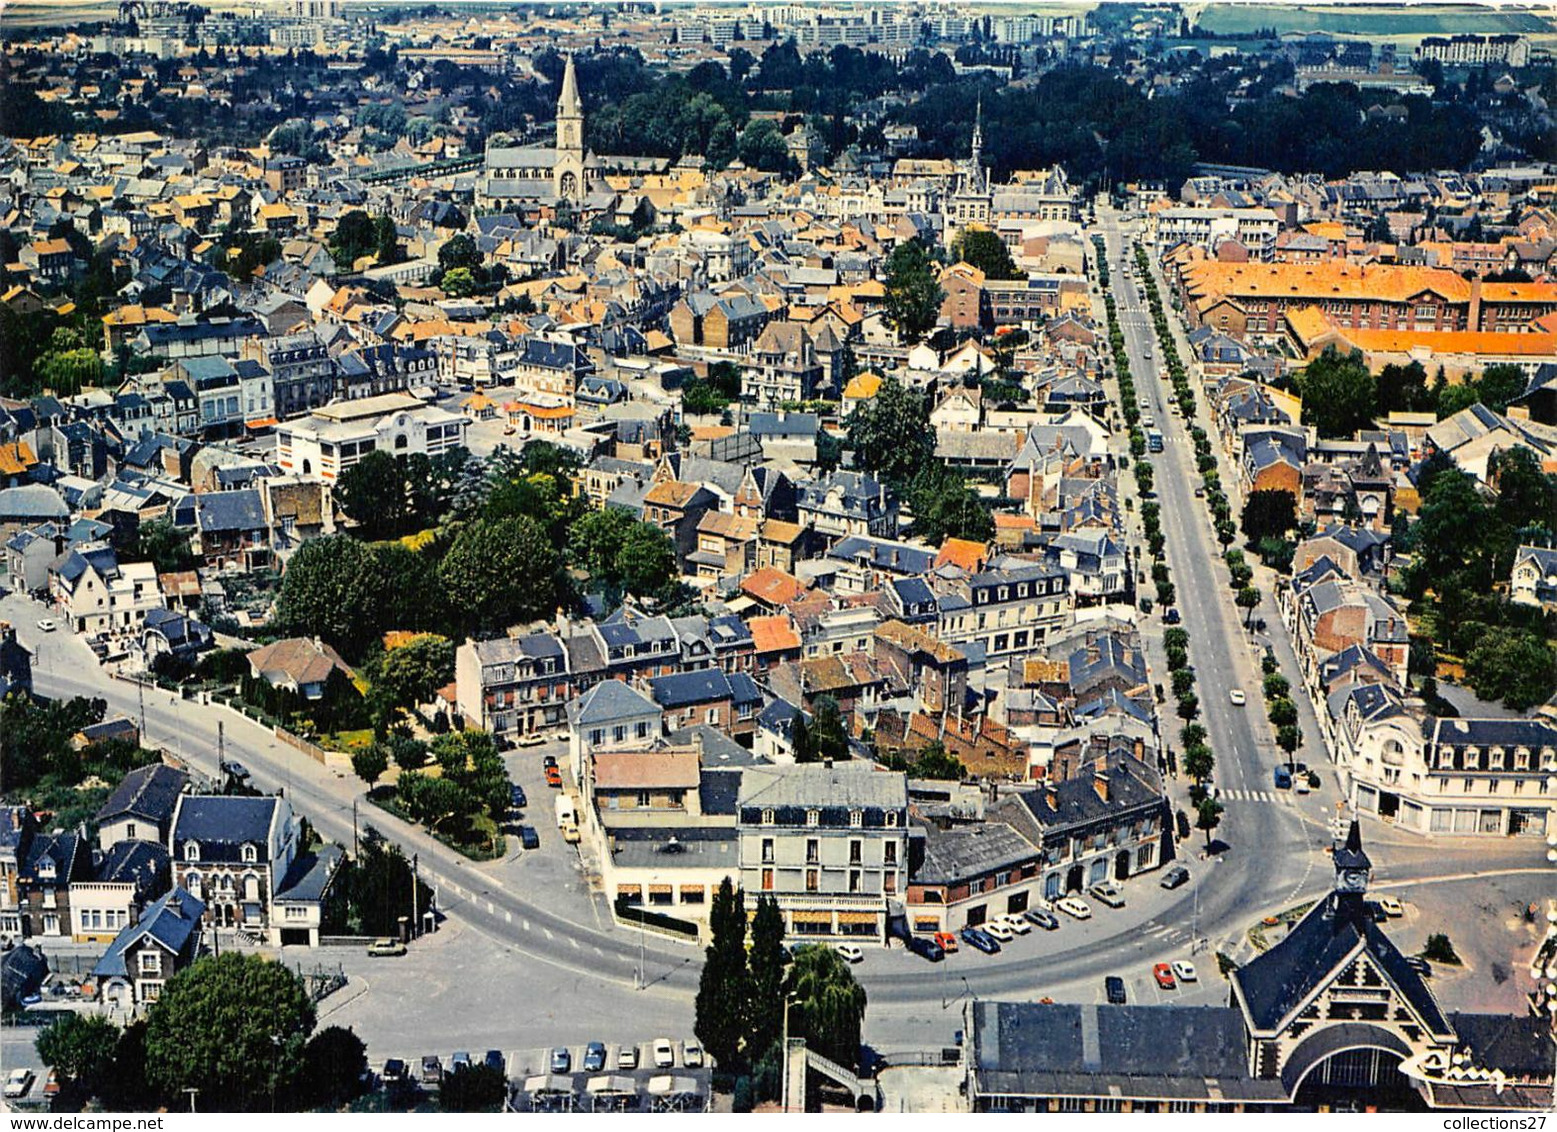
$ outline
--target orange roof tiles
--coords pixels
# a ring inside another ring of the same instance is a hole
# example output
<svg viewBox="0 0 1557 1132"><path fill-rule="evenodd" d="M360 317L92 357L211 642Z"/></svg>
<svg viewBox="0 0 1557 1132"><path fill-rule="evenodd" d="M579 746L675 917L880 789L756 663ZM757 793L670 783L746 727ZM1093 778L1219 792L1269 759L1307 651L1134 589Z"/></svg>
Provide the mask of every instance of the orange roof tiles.
<svg viewBox="0 0 1557 1132"><path fill-rule="evenodd" d="M950 564L971 573L980 570L988 557L988 549L985 544L957 538L947 538L942 545L935 561L935 568Z"/></svg>
<svg viewBox="0 0 1557 1132"><path fill-rule="evenodd" d="M746 577L741 584L742 592L770 606L780 606L806 593L806 588L796 577L774 567L767 566L758 569Z"/></svg>
<svg viewBox="0 0 1557 1132"><path fill-rule="evenodd" d="M755 651L758 655L799 649L801 645L800 634L789 617L784 615L751 618L747 623L753 639Z"/></svg>

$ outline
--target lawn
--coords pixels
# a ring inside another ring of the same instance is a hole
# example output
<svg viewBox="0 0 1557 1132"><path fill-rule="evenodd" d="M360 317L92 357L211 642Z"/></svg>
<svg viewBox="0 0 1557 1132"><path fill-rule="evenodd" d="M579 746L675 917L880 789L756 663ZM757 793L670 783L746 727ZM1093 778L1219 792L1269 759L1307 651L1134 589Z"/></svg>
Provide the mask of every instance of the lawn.
<svg viewBox="0 0 1557 1132"><path fill-rule="evenodd" d="M480 861L499 859L506 854L506 839L490 816L484 813L479 813L461 822L454 819L440 825L432 834L435 838L471 860ZM403 808L392 790L379 786L368 793L368 798L374 804L411 825L420 826Z"/></svg>

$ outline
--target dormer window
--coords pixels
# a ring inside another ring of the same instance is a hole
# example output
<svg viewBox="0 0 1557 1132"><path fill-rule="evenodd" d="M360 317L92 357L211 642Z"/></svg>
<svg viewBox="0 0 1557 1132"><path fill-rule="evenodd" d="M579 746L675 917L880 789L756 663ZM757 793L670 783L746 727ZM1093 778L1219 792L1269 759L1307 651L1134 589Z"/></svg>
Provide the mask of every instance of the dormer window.
<svg viewBox="0 0 1557 1132"><path fill-rule="evenodd" d="M187 842L185 848L185 861L198 862L200 858L198 844L194 842Z"/></svg>
<svg viewBox="0 0 1557 1132"><path fill-rule="evenodd" d="M819 811L812 809L807 811L806 818L806 825L809 827L815 827L819 826Z"/></svg>
<svg viewBox="0 0 1557 1132"><path fill-rule="evenodd" d="M761 824L766 825L774 825L774 811L770 809L766 809L761 812Z"/></svg>
<svg viewBox="0 0 1557 1132"><path fill-rule="evenodd" d="M863 825L862 818L862 812L858 810L851 810L849 816L849 823L851 828L859 828Z"/></svg>
<svg viewBox="0 0 1557 1132"><path fill-rule="evenodd" d="M889 828L895 828L898 823L898 816L896 811L888 811L885 815L885 825Z"/></svg>
<svg viewBox="0 0 1557 1132"><path fill-rule="evenodd" d="M257 848L251 844L244 844L241 850L241 857L244 863L255 863L258 858Z"/></svg>

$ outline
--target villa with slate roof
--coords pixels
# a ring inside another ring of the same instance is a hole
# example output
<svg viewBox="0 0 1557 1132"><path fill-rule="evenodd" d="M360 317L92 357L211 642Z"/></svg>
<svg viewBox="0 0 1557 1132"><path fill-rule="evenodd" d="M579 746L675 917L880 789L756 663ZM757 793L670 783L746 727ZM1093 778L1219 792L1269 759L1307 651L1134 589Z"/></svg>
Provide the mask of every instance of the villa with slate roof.
<svg viewBox="0 0 1557 1132"><path fill-rule="evenodd" d="M93 976L99 983L101 999L111 1012L129 1013L156 1000L170 977L192 964L199 954L204 903L177 885L148 907L135 923L122 929L94 968Z"/></svg>

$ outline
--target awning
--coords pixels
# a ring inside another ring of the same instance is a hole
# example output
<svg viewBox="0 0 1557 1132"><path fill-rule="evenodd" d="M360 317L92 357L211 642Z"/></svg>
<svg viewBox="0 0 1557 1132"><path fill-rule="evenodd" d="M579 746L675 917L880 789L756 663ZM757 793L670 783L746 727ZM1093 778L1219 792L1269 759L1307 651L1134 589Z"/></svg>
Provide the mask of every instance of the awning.
<svg viewBox="0 0 1557 1132"><path fill-rule="evenodd" d="M668 895L673 892L673 886L666 884L650 884L647 889L651 895L659 894Z"/></svg>
<svg viewBox="0 0 1557 1132"><path fill-rule="evenodd" d="M877 913L863 912L839 911L836 916L839 924L865 924L874 925L877 921Z"/></svg>
<svg viewBox="0 0 1557 1132"><path fill-rule="evenodd" d="M690 897L699 898L705 895L705 891L704 886L698 885L683 885L680 890L683 898Z"/></svg>
<svg viewBox="0 0 1557 1132"><path fill-rule="evenodd" d="M272 416L246 421L246 428L253 430L274 427L279 424L278 419Z"/></svg>
<svg viewBox="0 0 1557 1132"><path fill-rule="evenodd" d="M548 1074L533 1076L526 1079L524 1089L528 1094L553 1093L570 1094L574 1091L572 1078L568 1076Z"/></svg>
<svg viewBox="0 0 1557 1132"><path fill-rule="evenodd" d="M615 1075L593 1077L587 1082L586 1092L590 1094L597 1094L610 1093L632 1095L636 1093L636 1083L632 1077Z"/></svg>
<svg viewBox="0 0 1557 1132"><path fill-rule="evenodd" d="M832 912L818 911L796 910L791 913L791 923L832 924Z"/></svg>
<svg viewBox="0 0 1557 1132"><path fill-rule="evenodd" d="M637 899L641 896L642 890L640 885L617 885L617 898Z"/></svg>

